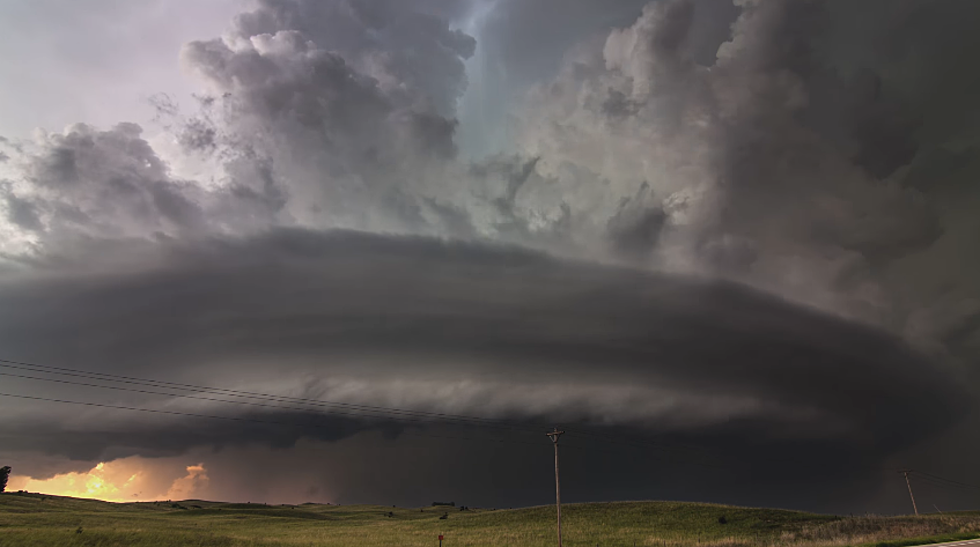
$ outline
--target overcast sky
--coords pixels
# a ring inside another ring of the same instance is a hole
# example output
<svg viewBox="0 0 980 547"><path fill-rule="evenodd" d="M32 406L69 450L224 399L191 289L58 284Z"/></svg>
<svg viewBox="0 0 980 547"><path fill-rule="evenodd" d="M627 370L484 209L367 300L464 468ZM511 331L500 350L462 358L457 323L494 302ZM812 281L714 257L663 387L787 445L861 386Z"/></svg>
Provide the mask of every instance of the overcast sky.
<svg viewBox="0 0 980 547"><path fill-rule="evenodd" d="M267 0L62 2L14 0L0 7L0 92L0 361L0 464L13 466L12 487L123 500L198 498L249 501L427 504L435 499L496 507L548 503L552 495L548 426L567 429L562 492L567 500L682 499L846 512L907 512L902 467L980 485L977 399L980 315L978 74L968 62L980 49L980 5L950 0L653 0ZM921 503L945 510L972 507L976 492L920 479ZM218 387L235 393L188 391L188 385ZM54 371L12 361L72 369Z"/></svg>

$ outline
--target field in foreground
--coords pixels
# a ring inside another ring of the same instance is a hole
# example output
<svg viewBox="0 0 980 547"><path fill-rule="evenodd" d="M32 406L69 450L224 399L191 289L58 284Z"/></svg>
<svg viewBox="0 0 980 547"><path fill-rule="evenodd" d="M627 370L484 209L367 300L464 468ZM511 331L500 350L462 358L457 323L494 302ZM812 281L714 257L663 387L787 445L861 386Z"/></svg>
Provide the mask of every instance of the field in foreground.
<svg viewBox="0 0 980 547"><path fill-rule="evenodd" d="M36 494L0 493L0 546L151 546L155 547L270 546L437 546L439 533L445 536L444 546L550 546L555 544L554 507L541 507L507 510L474 509L465 511L447 506L408 509L378 506L349 506L321 505L275 506L188 501L117 504ZM790 511L678 502L623 502L563 505L564 544L568 547L615 546L709 547L738 546L904 545L980 536L980 512L952 513L919 517L841 517Z"/></svg>

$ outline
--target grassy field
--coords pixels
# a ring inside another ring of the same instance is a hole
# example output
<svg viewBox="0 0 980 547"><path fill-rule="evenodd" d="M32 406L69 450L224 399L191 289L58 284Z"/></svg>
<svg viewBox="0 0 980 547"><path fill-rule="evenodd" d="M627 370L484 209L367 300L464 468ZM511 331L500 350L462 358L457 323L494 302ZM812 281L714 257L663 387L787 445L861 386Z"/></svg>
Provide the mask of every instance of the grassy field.
<svg viewBox="0 0 980 547"><path fill-rule="evenodd" d="M325 505L274 506L190 501L117 504L36 494L0 493L0 546L180 547L245 546L437 546L439 533L445 535L444 547L467 546L551 546L555 544L554 507L537 507L509 510L474 509L465 511L446 506L409 509L378 506L347 506ZM908 517L840 517L781 510L676 502L625 502L563 505L564 544L568 547L614 546L711 547L736 546L903 545L980 536L980 512Z"/></svg>

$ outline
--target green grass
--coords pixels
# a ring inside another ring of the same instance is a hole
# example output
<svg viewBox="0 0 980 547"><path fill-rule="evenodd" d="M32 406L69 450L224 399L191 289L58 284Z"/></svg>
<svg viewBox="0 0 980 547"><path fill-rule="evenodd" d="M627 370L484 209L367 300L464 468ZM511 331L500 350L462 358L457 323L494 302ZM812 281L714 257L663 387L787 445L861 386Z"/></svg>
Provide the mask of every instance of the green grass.
<svg viewBox="0 0 980 547"><path fill-rule="evenodd" d="M0 546L172 547L305 546L435 546L438 534L445 534L444 546L551 546L555 544L555 509L549 506L507 510L476 509L465 511L450 507L400 508L359 505L343 506L308 504L296 506L274 506L190 501L117 504L37 494L0 494ZM563 526L565 547L621 546L682 547L860 545L890 547L980 536L980 512L915 517L841 517L791 511L676 502L620 502L563 505Z"/></svg>

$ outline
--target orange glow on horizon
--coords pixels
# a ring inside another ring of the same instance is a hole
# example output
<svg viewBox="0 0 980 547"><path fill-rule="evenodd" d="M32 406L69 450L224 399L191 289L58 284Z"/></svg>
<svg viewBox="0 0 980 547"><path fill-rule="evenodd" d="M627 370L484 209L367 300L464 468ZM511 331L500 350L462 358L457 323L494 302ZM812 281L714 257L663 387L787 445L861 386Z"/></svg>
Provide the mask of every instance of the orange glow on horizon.
<svg viewBox="0 0 980 547"><path fill-rule="evenodd" d="M208 485L209 480L203 463L184 467L184 475L174 476L174 469L162 469L137 456L108 462L101 462L87 472L73 472L61 474L45 479L37 479L27 476L11 475L6 491L23 490L53 495L93 499L112 502L154 501L187 499L201 494Z"/></svg>

